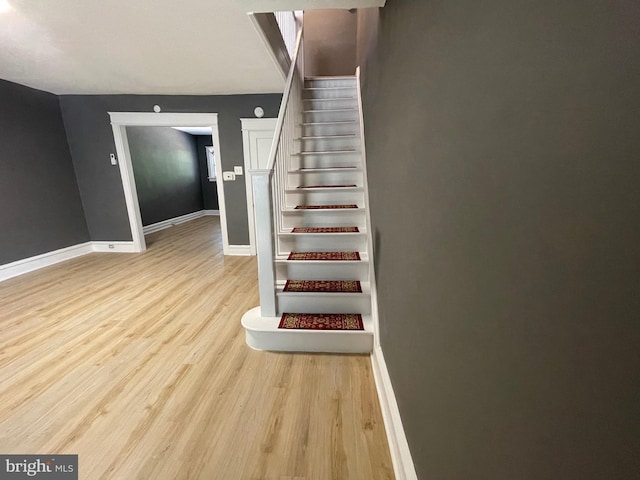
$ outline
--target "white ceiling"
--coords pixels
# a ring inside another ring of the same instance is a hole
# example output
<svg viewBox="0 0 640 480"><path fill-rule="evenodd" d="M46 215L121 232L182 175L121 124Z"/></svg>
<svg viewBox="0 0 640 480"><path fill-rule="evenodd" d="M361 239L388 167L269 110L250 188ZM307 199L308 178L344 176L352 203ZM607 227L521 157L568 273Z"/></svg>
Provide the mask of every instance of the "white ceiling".
<svg viewBox="0 0 640 480"><path fill-rule="evenodd" d="M215 94L280 92L283 88L283 79L245 12L263 10L325 8L380 4L382 0L192 0L187 2L179 0L0 0L13 6L10 10L0 14L0 78L58 94Z"/></svg>
<svg viewBox="0 0 640 480"><path fill-rule="evenodd" d="M177 130L194 135L211 135L212 131L211 127L170 127Z"/></svg>

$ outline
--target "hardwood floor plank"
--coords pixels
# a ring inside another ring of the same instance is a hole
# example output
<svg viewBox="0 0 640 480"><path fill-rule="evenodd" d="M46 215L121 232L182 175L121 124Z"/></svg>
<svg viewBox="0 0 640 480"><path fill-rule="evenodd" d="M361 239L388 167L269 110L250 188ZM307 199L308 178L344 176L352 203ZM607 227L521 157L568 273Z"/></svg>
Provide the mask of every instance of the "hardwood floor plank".
<svg viewBox="0 0 640 480"><path fill-rule="evenodd" d="M0 283L0 451L4 453L78 453L81 479L231 480L236 479L392 479L393 473L369 358L365 355L290 354L254 351L246 346L240 320L243 313L259 303L256 262L254 257L223 257L219 221L214 217L205 217L147 236L148 250L142 254L90 254Z"/></svg>

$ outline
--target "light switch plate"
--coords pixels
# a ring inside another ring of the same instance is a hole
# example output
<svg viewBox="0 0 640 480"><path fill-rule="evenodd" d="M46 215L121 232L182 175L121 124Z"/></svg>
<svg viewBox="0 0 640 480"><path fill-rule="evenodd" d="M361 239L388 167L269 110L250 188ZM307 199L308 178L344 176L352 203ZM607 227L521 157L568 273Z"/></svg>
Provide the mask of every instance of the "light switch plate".
<svg viewBox="0 0 640 480"><path fill-rule="evenodd" d="M111 165L117 165L117 160L115 156L116 155L112 153L110 156Z"/></svg>
<svg viewBox="0 0 640 480"><path fill-rule="evenodd" d="M224 172L223 173L223 180L226 181L235 181L235 173L231 171L226 171Z"/></svg>
<svg viewBox="0 0 640 480"><path fill-rule="evenodd" d="M237 175L243 175L243 167L241 166L234 166L234 173Z"/></svg>

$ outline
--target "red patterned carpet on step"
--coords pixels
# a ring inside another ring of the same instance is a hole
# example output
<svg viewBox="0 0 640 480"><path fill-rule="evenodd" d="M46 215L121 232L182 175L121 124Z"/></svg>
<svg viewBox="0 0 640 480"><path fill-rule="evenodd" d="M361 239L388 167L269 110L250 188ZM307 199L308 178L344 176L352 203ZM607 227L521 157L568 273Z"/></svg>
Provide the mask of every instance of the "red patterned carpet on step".
<svg viewBox="0 0 640 480"><path fill-rule="evenodd" d="M282 315L278 328L285 329L301 329L324 330L364 330L362 318L361 314L306 314L286 313Z"/></svg>

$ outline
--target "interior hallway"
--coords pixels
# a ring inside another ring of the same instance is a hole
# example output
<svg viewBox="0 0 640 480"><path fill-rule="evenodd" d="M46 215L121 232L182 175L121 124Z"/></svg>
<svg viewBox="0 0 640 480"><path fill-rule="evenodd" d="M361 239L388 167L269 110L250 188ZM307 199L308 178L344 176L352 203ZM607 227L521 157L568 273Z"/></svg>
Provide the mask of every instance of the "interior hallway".
<svg viewBox="0 0 640 480"><path fill-rule="evenodd" d="M256 257L223 257L218 217L205 217L147 236L148 251L143 254L91 254L0 283L0 453L78 453L80 478L89 479L380 479L394 478L368 355L279 354L248 349L239 317L258 302Z"/></svg>

